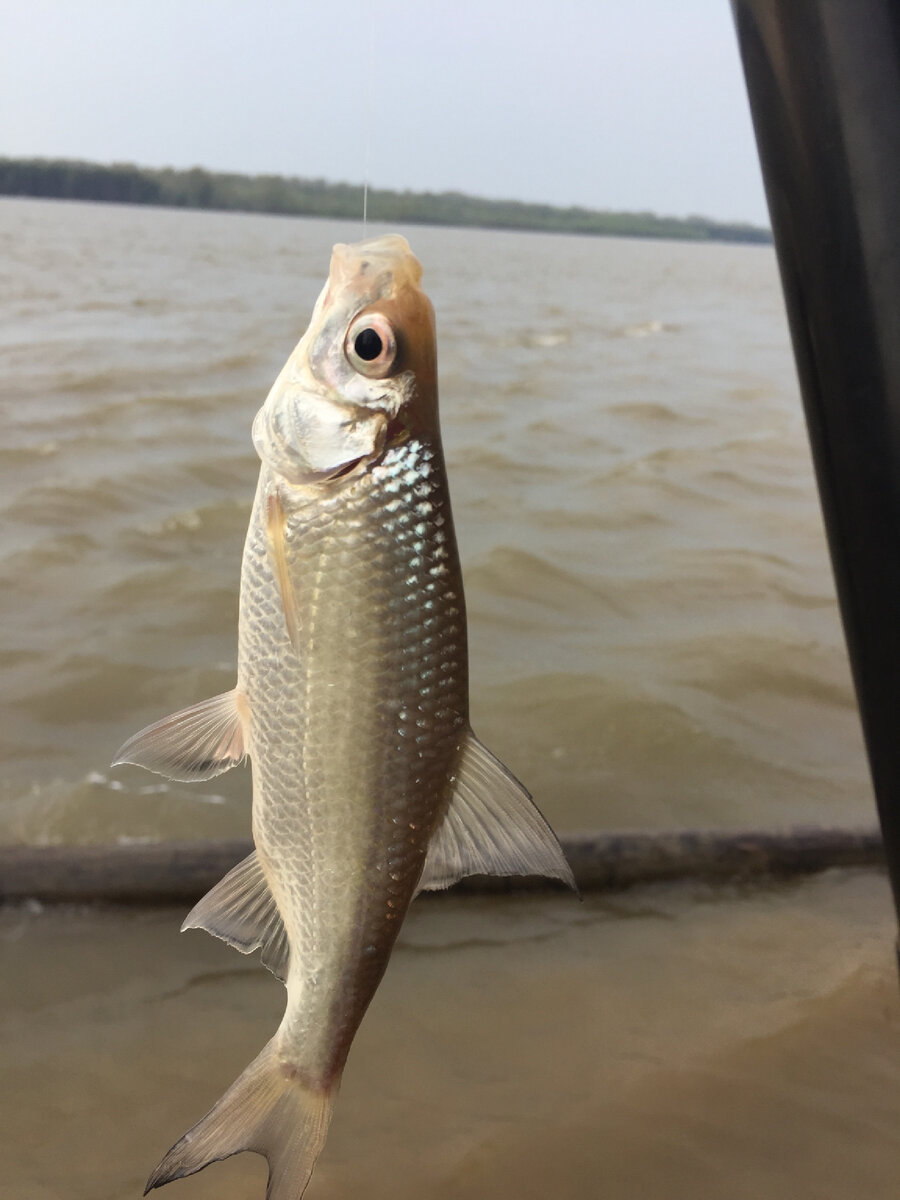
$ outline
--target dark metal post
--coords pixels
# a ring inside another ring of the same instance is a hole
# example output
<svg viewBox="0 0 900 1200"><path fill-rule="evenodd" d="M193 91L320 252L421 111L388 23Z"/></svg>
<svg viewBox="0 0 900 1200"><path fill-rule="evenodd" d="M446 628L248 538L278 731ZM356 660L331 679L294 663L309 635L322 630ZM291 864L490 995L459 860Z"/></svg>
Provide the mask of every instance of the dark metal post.
<svg viewBox="0 0 900 1200"><path fill-rule="evenodd" d="M732 0L837 586L895 898L900 913L900 5L892 0Z"/></svg>

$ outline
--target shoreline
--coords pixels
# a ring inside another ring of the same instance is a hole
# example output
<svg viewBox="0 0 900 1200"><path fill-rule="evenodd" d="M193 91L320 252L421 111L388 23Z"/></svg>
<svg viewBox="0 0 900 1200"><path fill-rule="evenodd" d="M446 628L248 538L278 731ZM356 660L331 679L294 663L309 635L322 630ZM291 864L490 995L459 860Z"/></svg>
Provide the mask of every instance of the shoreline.
<svg viewBox="0 0 900 1200"><path fill-rule="evenodd" d="M363 186L307 178L216 172L197 167L186 170L142 167L134 164L101 164L76 160L0 158L0 196L109 203L205 211L242 212L295 217L361 220ZM680 219L647 212L620 212L477 197L458 192L404 192L369 187L368 194L369 220L377 223L573 234L587 236L689 241L695 243L772 244L771 231L748 223L716 221L699 215Z"/></svg>

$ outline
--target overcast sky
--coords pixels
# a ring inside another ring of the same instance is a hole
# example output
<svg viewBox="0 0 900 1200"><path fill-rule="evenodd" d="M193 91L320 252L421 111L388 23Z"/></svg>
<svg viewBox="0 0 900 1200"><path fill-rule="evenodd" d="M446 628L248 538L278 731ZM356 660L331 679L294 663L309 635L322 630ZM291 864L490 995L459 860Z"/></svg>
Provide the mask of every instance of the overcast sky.
<svg viewBox="0 0 900 1200"><path fill-rule="evenodd" d="M21 0L0 5L0 155L62 157L300 175L361 183L368 170L374 186L428 190L454 189L487 196L768 223L728 0L376 0Z"/></svg>

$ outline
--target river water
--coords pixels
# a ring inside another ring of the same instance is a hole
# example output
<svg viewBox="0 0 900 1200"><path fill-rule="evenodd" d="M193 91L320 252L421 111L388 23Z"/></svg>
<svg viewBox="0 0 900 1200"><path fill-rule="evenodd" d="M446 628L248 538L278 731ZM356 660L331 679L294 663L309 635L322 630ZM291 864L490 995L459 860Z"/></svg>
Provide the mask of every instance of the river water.
<svg viewBox="0 0 900 1200"><path fill-rule="evenodd" d="M875 818L771 249L421 228L408 231L437 311L443 432L469 606L474 728L526 783L558 830L872 822ZM794 886L748 890L654 889L578 904L563 897L448 897L417 904L352 1054L333 1128L308 1195L523 1197L895 1197L899 1164L897 1006L889 893L879 874L835 873ZM360 225L255 216L0 200L0 401L3 413L0 567L0 841L22 843L247 835L249 774L185 786L108 763L118 745L144 723L233 685L239 561L258 465L248 437L251 419L304 326L336 241L361 237ZM178 912L36 911L27 906L2 913L0 1164L4 1195L25 1200L113 1200L136 1195L157 1158L255 1054L277 1024L283 993L266 973L200 934L177 936ZM246 1155L175 1187L186 1198L262 1195L264 1166Z"/></svg>

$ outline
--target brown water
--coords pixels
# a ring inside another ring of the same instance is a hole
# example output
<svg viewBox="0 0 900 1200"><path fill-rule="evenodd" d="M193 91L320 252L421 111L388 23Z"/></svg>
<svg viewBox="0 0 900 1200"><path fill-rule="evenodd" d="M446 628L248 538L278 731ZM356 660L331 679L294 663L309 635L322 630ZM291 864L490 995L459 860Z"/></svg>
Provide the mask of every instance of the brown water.
<svg viewBox="0 0 900 1200"><path fill-rule="evenodd" d="M527 783L558 829L870 822L874 817L771 250L423 229L409 232L438 313L443 422L470 611L475 728ZM351 1057L334 1125L309 1196L689 1197L886 1197L898 1194L898 1008L890 947L894 919L879 875L832 875L791 888L734 893L666 889L580 905L563 897L429 900L418 905ZM5 436L0 452L0 706L0 840L66 842L247 833L249 776L239 771L193 787L106 765L119 743L143 723L233 684L238 564L257 469L249 422L307 319L334 241L360 237L360 227L317 221L0 200L0 390ZM4 1086L0 1095L0 1195L32 1200L132 1197L166 1146L204 1111L276 1027L283 993L265 972L199 934L178 938L179 915L13 910L0 917ZM262 1195L264 1167L248 1155L172 1188L185 1197Z"/></svg>

